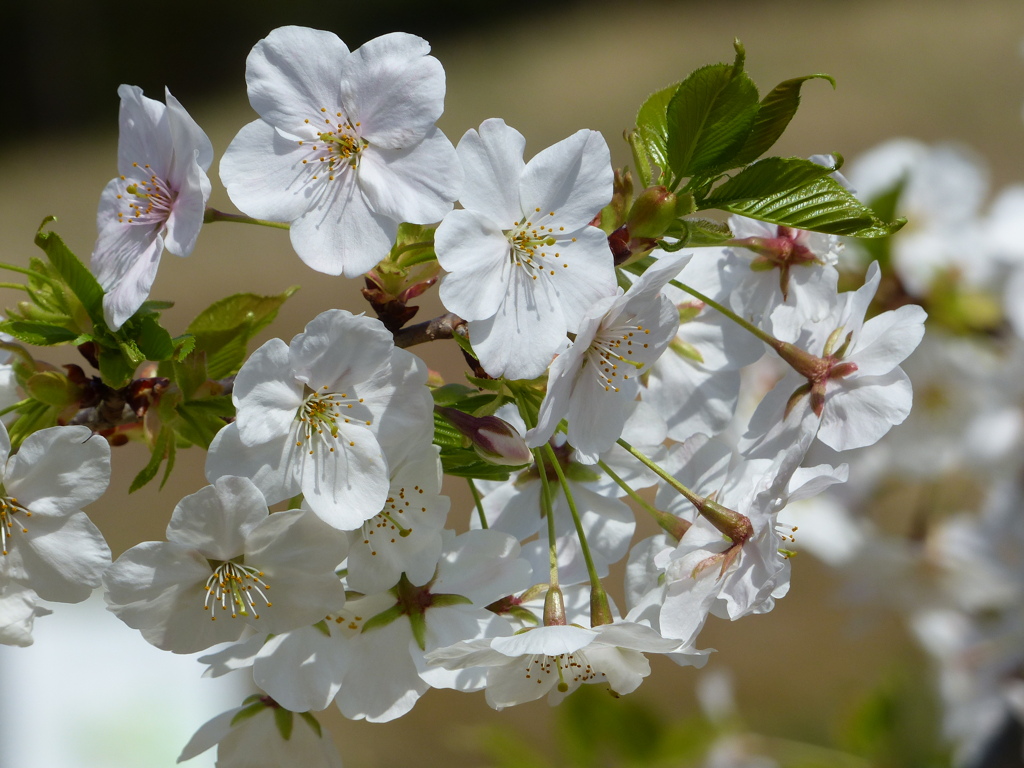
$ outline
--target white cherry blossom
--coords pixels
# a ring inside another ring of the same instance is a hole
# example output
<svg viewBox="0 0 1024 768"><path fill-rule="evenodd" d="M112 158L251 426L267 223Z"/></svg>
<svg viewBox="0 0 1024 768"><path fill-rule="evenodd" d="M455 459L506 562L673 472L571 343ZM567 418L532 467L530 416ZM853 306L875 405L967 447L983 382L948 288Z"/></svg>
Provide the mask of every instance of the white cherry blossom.
<svg viewBox="0 0 1024 768"><path fill-rule="evenodd" d="M526 380L540 375L566 343L566 332L576 332L588 308L598 299L615 294L613 259L604 233L589 223L613 195L609 149L599 133L585 129L546 149L525 163L525 138L499 119L490 119L464 135L457 148L467 179L460 201L465 208L451 212L438 227L435 242L439 264L449 273L441 282L440 297L446 308L469 321L470 339L484 369L492 376Z"/></svg>
<svg viewBox="0 0 1024 768"><path fill-rule="evenodd" d="M261 118L243 128L227 149L220 165L221 177L233 202L245 213L258 218L290 223L291 244L304 263L323 273L356 277L372 269L387 253L395 239L399 221L423 224L439 221L451 208L461 185L461 169L450 141L433 125L442 113L446 79L441 64L429 54L429 43L405 32L383 35L352 51L332 32L290 26L276 29L252 49L245 68L250 102Z"/></svg>
<svg viewBox="0 0 1024 768"><path fill-rule="evenodd" d="M212 144L206 135L170 92L166 90L166 105L143 96L141 88L122 84L117 91L121 99L118 156L119 176L109 182L102 193L97 216L98 238L92 253L91 268L105 292L103 303L105 320L110 328L116 330L136 312L149 295L164 248L178 256L189 256L194 248L204 217L206 204L212 189L207 173L213 158Z"/></svg>

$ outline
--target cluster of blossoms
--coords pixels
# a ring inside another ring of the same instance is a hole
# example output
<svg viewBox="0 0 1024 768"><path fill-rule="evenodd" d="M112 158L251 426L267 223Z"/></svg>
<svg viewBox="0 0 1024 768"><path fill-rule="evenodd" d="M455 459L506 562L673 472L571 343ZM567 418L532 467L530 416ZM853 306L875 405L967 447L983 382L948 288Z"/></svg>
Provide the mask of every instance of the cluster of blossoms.
<svg viewBox="0 0 1024 768"><path fill-rule="evenodd" d="M206 345L202 322L189 327L203 358L175 339L141 396L135 379L120 404L150 440L157 467L182 439L208 447L207 486L181 500L172 513L165 542L140 543L112 562L100 535L79 509L103 492L109 471L108 444L82 424L40 430L26 437L6 468L0 523L0 641L26 643L41 599L81 601L102 580L110 610L156 647L178 653L204 651L211 675L246 670L264 693L201 728L182 758L220 742L220 765L274 764L286 740L296 764L338 764L313 715L333 704L348 718L385 722L407 713L430 687L478 691L497 709L547 696L554 704L583 684L604 683L619 695L634 691L651 671L645 654L662 653L684 667L707 662L697 638L709 615L731 620L767 611L789 590L789 530L779 521L785 507L847 479L845 464L807 460L821 445L837 452L871 445L909 416L912 388L900 365L922 340L925 312L915 303L869 315L882 275L873 265L860 289L839 292L838 236L737 215L751 201L793 188L834 196L864 221L878 221L846 191L832 158L777 159L778 178L751 164L712 193L732 215L726 226L701 223L713 243L687 249L678 223L725 173L708 171L726 162L697 140L682 158L670 146L660 164L666 186L652 185L635 199L600 133L584 129L525 160L526 139L499 119L488 119L453 146L434 124L444 108L444 72L425 41L407 34L388 34L351 51L332 33L288 26L256 44L245 69L250 102L261 118L242 128L220 161L220 177L243 216L209 210L211 143L169 93L165 106L122 86L119 171L101 198L91 269L102 291L103 332L90 350L103 372L111 334L138 331L137 349L154 349L154 305L147 298L162 249L188 256L204 221L236 219L288 225L292 247L306 264L327 275L365 276L377 319L335 308L319 314L290 343L273 338L225 377L189 379L192 370L212 371L222 348ZM441 383L406 346L455 337L471 363L473 387ZM477 503L470 531L449 529L442 474L467 478ZM767 355L787 370L751 414L745 411L741 372ZM407 302L438 281L447 316L410 328ZM231 410L203 441L196 437L197 402L229 398ZM627 562L621 610L605 591L610 565ZM626 497L663 532L633 544L636 521ZM86 415L116 442L102 390ZM732 142L750 158L725 169L750 163L768 148ZM742 50L735 65L713 71L741 76Z"/></svg>
<svg viewBox="0 0 1024 768"><path fill-rule="evenodd" d="M849 179L867 199L889 196L913 223L880 254L851 246L846 269L857 270L870 257L884 256L882 306L921 304L930 311L929 335L906 367L918 393L914 411L903 426L869 448L852 454L851 469L858 481L791 508L786 519L801 526L801 544L840 572L850 598L875 610L884 605L899 614L936 665L947 738L955 745L955 762L960 765L994 764L999 741L1019 757L1019 724L1024 722L1024 582L1022 492L1024 417L1021 382L1024 371L1024 238L1024 190L1019 184L1000 190L986 207L987 171L967 148L949 144L930 146L911 140L895 140L871 150L852 167ZM829 451L814 452L822 460L829 460Z"/></svg>

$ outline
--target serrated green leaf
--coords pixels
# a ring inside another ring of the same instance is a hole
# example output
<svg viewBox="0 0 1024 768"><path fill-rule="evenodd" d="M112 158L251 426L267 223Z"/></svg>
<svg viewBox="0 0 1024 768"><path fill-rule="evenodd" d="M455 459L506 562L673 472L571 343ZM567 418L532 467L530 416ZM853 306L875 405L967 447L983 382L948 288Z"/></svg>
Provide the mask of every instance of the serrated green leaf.
<svg viewBox="0 0 1024 768"><path fill-rule="evenodd" d="M61 326L37 322L18 320L8 320L0 324L0 331L8 333L20 341L37 346L51 346L72 343L79 337L78 333Z"/></svg>
<svg viewBox="0 0 1024 768"><path fill-rule="evenodd" d="M160 325L155 315L147 314L138 319L136 325L137 329L136 342L140 351L147 360L157 362L170 359L174 352L174 344L169 333Z"/></svg>
<svg viewBox="0 0 1024 768"><path fill-rule="evenodd" d="M234 415L234 409L229 396L219 396L179 403L175 409L180 421L176 424L178 434L188 442L207 449L214 437L226 424L226 419Z"/></svg>
<svg viewBox="0 0 1024 768"><path fill-rule="evenodd" d="M802 158L769 157L758 161L745 168L736 175L714 189L712 194L700 202L701 209L720 208L726 204L758 199L781 194L805 185L815 180L834 172L835 168L830 168Z"/></svg>
<svg viewBox="0 0 1024 768"><path fill-rule="evenodd" d="M661 175L669 175L668 142L668 126L667 111L669 103L681 84L676 83L650 95L639 109L636 119L636 130L630 139L637 144L634 159L644 187L649 186L655 179L648 158L661 170Z"/></svg>
<svg viewBox="0 0 1024 768"><path fill-rule="evenodd" d="M207 370L210 378L219 379L236 373L245 359L248 341L275 318L280 307L299 287L293 286L277 296L261 296L254 294L237 294L216 302L202 312L189 324L187 331L195 338L195 349L207 353Z"/></svg>
<svg viewBox="0 0 1024 768"><path fill-rule="evenodd" d="M159 486L160 490L163 490L174 468L176 456L176 440L170 440L168 444L166 463L164 473Z"/></svg>
<svg viewBox="0 0 1024 768"><path fill-rule="evenodd" d="M150 459L146 466L136 475L129 488L129 493L133 493L143 487L154 479L168 451L168 446L173 440L173 430L165 426L160 431L154 444Z"/></svg>
<svg viewBox="0 0 1024 768"><path fill-rule="evenodd" d="M825 176L795 189L760 199L721 205L720 209L772 223L813 231L866 238L880 237L896 232L906 223L905 219L898 219L890 223L883 221L833 178Z"/></svg>
<svg viewBox="0 0 1024 768"><path fill-rule="evenodd" d="M895 218L899 199L906 185L907 178L905 174L900 180L889 189L872 198L868 203L870 208L875 211L876 215L884 220L890 220ZM867 252L869 259L878 261L883 272L891 267L891 240L887 237L880 237L864 241L861 245Z"/></svg>
<svg viewBox="0 0 1024 768"><path fill-rule="evenodd" d="M104 293L102 288L90 271L64 243L55 232L42 232L42 227L54 218L49 216L41 226L35 237L35 244L45 252L50 263L85 309L94 324L103 323L102 301Z"/></svg>
<svg viewBox="0 0 1024 768"><path fill-rule="evenodd" d="M725 164L743 146L753 127L759 105L756 86L744 72L737 73L733 65L719 64L699 68L684 80L670 101L667 112L668 136L668 158L674 180L698 175L703 171Z"/></svg>
<svg viewBox="0 0 1024 768"><path fill-rule="evenodd" d="M181 361L171 360L171 377L186 400L191 399L198 388L208 380L206 361L206 353L198 352L190 355Z"/></svg>
<svg viewBox="0 0 1024 768"><path fill-rule="evenodd" d="M175 349L173 358L178 361L182 361L195 350L195 337L190 334L184 334L172 339Z"/></svg>
<svg viewBox="0 0 1024 768"><path fill-rule="evenodd" d="M733 159L737 167L754 161L771 148L780 137L797 111L799 105L801 87L807 80L818 79L828 80L835 89L835 80L829 75L820 73L786 80L779 84L761 100L751 133L737 155Z"/></svg>

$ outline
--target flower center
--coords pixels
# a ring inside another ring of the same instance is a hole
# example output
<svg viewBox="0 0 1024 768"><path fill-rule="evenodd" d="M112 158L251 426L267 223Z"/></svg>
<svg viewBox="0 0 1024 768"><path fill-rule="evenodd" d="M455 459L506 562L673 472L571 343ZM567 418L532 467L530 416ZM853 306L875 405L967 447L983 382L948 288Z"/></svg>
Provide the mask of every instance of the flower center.
<svg viewBox="0 0 1024 768"><path fill-rule="evenodd" d="M427 507L422 505L419 496L425 493L417 484L410 492L404 487L389 496L382 511L362 524L363 544L370 548L371 556L377 556L379 547L397 544L398 538L405 538L413 533L413 522L405 512L417 512L426 513Z"/></svg>
<svg viewBox="0 0 1024 768"><path fill-rule="evenodd" d="M177 194L171 188L167 181L152 173L147 177L133 180L125 186L124 191L116 195L118 199L124 201L126 210L118 211L118 220L123 223L138 224L153 226L165 223L170 216ZM140 166L136 162L132 166L146 172L150 169L149 165ZM128 182L126 176L121 176L121 181Z"/></svg>
<svg viewBox="0 0 1024 768"><path fill-rule="evenodd" d="M9 541L13 541L13 533L18 532L24 534L29 532L21 518L32 517L32 512L20 505L16 498L0 497L0 555L6 556L9 552Z"/></svg>
<svg viewBox="0 0 1024 768"><path fill-rule="evenodd" d="M317 139L312 144L306 140L299 140L299 145L310 148L311 156L302 160L302 165L312 165L314 169L314 181L324 174L332 181L347 168L355 169L358 165L359 155L369 143L358 134L359 122L351 123L341 111L335 111L333 119L326 108L321 107L322 117L314 120L305 119L305 123L317 130ZM323 121L322 127L319 120Z"/></svg>
<svg viewBox="0 0 1024 768"><path fill-rule="evenodd" d="M641 339L651 332L638 323L621 325L611 328L601 328L588 348L584 361L584 366L590 365L592 371L606 391L619 392L618 382L630 380L630 373L620 372L619 365L623 364L638 370L648 363L643 351L649 349L649 344ZM634 357L636 351L639 355Z"/></svg>
<svg viewBox="0 0 1024 768"><path fill-rule="evenodd" d="M219 604L222 611L230 610L231 618L250 615L256 619L260 618L256 608L260 599L267 608L273 605L264 593L270 589L270 585L263 580L264 573L255 568L233 560L217 564L210 562L215 569L205 583L206 596L204 600L204 610L210 610L212 604L211 620L217 620L216 605Z"/></svg>
<svg viewBox="0 0 1024 768"><path fill-rule="evenodd" d="M356 424L362 426L370 426L373 420L353 418L356 414L351 412L357 404L363 403L363 398L352 399L345 393L327 392L326 384L321 391L314 391L307 388L308 393L297 413L296 418L300 423L299 436L296 446L308 445L310 455L314 454L314 445L319 444L323 445L331 452L335 451L335 442L340 438L345 438L341 434L341 424ZM348 445L355 446L354 441L349 438Z"/></svg>
<svg viewBox="0 0 1024 768"><path fill-rule="evenodd" d="M552 249L561 242L565 243L567 239L557 233L564 232L564 227L549 226L542 223L536 223L530 220L515 221L513 228L505 232L509 245L509 259L513 265L523 268L534 281L547 272L550 277L556 274L554 267L568 268L568 264L562 257L561 252ZM546 216L537 218L550 218L555 216L555 211L550 211ZM539 215L541 208L535 208L534 213ZM575 242L577 238L570 238L569 242Z"/></svg>

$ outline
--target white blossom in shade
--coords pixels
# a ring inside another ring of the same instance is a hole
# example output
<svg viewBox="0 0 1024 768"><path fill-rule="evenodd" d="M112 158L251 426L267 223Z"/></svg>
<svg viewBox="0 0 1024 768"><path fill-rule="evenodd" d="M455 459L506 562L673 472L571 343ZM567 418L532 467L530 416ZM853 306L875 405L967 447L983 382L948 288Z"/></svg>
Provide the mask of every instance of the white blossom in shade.
<svg viewBox="0 0 1024 768"><path fill-rule="evenodd" d="M633 580L647 572L646 586L638 587L635 582L627 589L633 605L644 602L637 596L652 588L660 597L661 608L656 626L663 635L692 644L709 613L732 621L751 613L763 613L772 610L775 599L785 595L789 587L789 562L782 550L791 533L778 531L778 513L789 501L815 495L832 484L845 481L848 468L823 466L798 470L807 445L795 445L774 460L752 459L737 463L731 449L721 442L697 439L673 448L665 465L681 483L702 497L713 496L717 503L747 518L750 534L746 540L732 541L673 489L666 485L659 489L656 505L692 523L675 546L664 535L659 539L664 548L649 546L640 550L638 557L650 558L646 563L631 562Z"/></svg>
<svg viewBox="0 0 1024 768"><path fill-rule="evenodd" d="M585 314L571 347L556 358L549 372L548 389L540 408L537 427L527 433L527 444L535 448L550 439L562 418L567 418L567 440L576 450L576 458L585 463L597 463L600 454L610 449L620 436L638 394L640 377L651 363L659 358L678 329L679 317L674 304L660 291L679 271L688 255L679 255L659 259L627 292L597 301Z"/></svg>
<svg viewBox="0 0 1024 768"><path fill-rule="evenodd" d="M103 572L110 564L110 551L100 531L81 509L99 498L106 490L110 476L110 448L107 441L84 426L60 426L37 431L26 438L15 455L10 457L11 445L6 428L0 423L0 589L6 590L12 583L28 587L44 600L73 603L84 601L100 583Z"/></svg>
<svg viewBox="0 0 1024 768"><path fill-rule="evenodd" d="M331 737L310 714L285 711L269 697L252 697L257 699L215 717L200 727L184 748L177 761L179 763L189 760L216 746L217 750L216 768L279 768L292 765L307 768L341 768L342 762Z"/></svg>
<svg viewBox="0 0 1024 768"><path fill-rule="evenodd" d="M38 605L38 597L33 591L19 584L9 584L0 589L0 645L9 645L25 647L33 643L32 633L34 620L37 616L44 616L53 612L48 609Z"/></svg>
<svg viewBox="0 0 1024 768"><path fill-rule="evenodd" d="M428 667L423 654L463 640L512 633L508 621L486 609L492 603L529 587L529 565L519 557L520 547L512 537L496 531L475 530L458 536L446 531L445 547L432 580L418 586L405 579L389 592L350 601L345 612L353 616L352 625L361 624L361 630L350 637L352 658L335 703L347 718L383 722L405 715L428 687L473 691L481 689L486 681L479 670L448 671Z"/></svg>
<svg viewBox="0 0 1024 768"><path fill-rule="evenodd" d="M149 295L164 247L176 256L190 256L204 219L206 204L212 188L206 172L213 160L213 147L207 136L170 92L166 91L166 105L144 96L137 86L121 85L117 91L121 99L119 123L118 170L120 175L109 182L102 193L97 216L98 238L91 256L91 269L105 291L103 302L105 320L110 328L116 330L136 312Z"/></svg>
<svg viewBox="0 0 1024 768"><path fill-rule="evenodd" d="M423 584L431 578L441 553L443 528L450 506L449 497L441 495L441 466L436 445L427 445L392 469L388 498L382 510L349 534L349 549L347 584L350 589L366 594L384 591L395 585L404 572L413 584Z"/></svg>
<svg viewBox="0 0 1024 768"><path fill-rule="evenodd" d="M906 305L864 321L864 316L882 278L876 261L868 270L865 283L859 290L839 294L832 310L823 321L807 328L792 342L810 357L816 357L803 373L791 369L764 398L755 411L740 444L741 451L748 456L771 456L794 441L794 433L810 429L823 444L840 451L867 446L876 442L895 425L902 423L910 412L912 397L911 382L899 365L919 344L924 334L925 311L918 305Z"/></svg>
<svg viewBox="0 0 1024 768"><path fill-rule="evenodd" d="M835 265L842 246L837 236L794 229L733 215L728 221L734 236L733 247L725 249L719 268L723 275L722 282L731 286L728 304L739 315L776 335L793 335L804 325L822 321L831 308L839 276Z"/></svg>
<svg viewBox="0 0 1024 768"><path fill-rule="evenodd" d="M429 54L429 43L406 33L393 33L372 39L353 52L332 32L290 26L276 29L254 46L245 64L249 100L261 119L244 126L221 158L220 173L232 201L249 216L290 223L290 240L299 257L312 268L323 273L356 277L370 270L386 255L394 241L399 221L423 224L439 221L451 208L461 185L462 173L452 143L433 125L443 112L446 79L441 64Z"/></svg>
<svg viewBox="0 0 1024 768"><path fill-rule="evenodd" d="M611 198L613 178L608 147L599 132L582 130L524 162L525 138L499 119L489 119L463 136L457 150L467 177L459 209L448 214L437 229L435 240L438 262L448 272L438 290L446 308L469 321L470 340L483 368L492 376L526 380L540 375L567 343L566 332L577 332L586 311L599 299L614 295L616 283L612 256L604 233L589 223Z"/></svg>
<svg viewBox="0 0 1024 768"><path fill-rule="evenodd" d="M605 683L618 695L632 693L650 672L650 665L643 652L667 653L680 647L678 641L664 638L648 626L630 622L616 622L591 629L573 625L536 627L514 635L463 641L427 654L428 662L451 670L482 667L487 669L486 700L496 710L538 699L549 694L550 704L556 704L583 684Z"/></svg>
<svg viewBox="0 0 1024 768"><path fill-rule="evenodd" d="M238 639L249 626L261 632L278 633L318 621L344 601L344 588L334 571L347 553L347 538L303 508L269 514L265 499L248 478L226 476L178 502L167 528L167 542L147 542L127 550L103 575L109 609L130 627L140 630L145 639L157 647L179 653L189 653Z"/></svg>
<svg viewBox="0 0 1024 768"><path fill-rule="evenodd" d="M390 482L386 452L429 443L432 432L432 400L426 385L427 367L416 356L394 346L392 336L378 320L331 309L317 316L288 344L274 338L255 351L236 376L232 397L237 409L236 421L219 431L210 447L206 469L209 481L227 475L249 476L272 504L302 493L308 507L333 527L353 531L382 511L387 501Z"/></svg>

